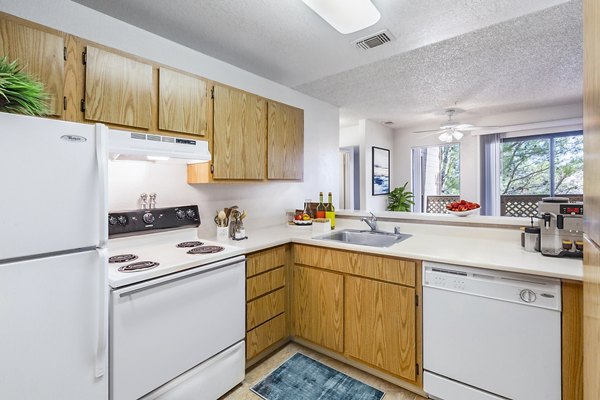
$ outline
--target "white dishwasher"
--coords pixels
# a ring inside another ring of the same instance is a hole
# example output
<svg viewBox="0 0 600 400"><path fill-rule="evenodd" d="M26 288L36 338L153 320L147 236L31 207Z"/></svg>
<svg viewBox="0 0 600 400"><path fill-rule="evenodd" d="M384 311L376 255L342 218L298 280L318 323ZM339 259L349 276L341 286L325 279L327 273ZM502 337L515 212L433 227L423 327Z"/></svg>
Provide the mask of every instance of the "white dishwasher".
<svg viewBox="0 0 600 400"><path fill-rule="evenodd" d="M424 262L423 267L423 305L424 389L433 399L452 400L561 400L561 289L560 280L534 276L429 262Z"/></svg>

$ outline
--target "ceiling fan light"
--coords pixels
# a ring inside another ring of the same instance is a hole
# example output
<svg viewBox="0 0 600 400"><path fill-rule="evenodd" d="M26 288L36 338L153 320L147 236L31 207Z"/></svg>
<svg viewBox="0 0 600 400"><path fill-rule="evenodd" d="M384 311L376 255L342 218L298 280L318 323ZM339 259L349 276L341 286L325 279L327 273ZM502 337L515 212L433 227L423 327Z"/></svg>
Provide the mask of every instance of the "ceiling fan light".
<svg viewBox="0 0 600 400"><path fill-rule="evenodd" d="M379 21L381 14L370 0L302 0L303 2L334 28L343 34L352 33L366 28L373 25Z"/></svg>
<svg viewBox="0 0 600 400"><path fill-rule="evenodd" d="M452 135L457 141L462 139L464 135L461 131L453 131Z"/></svg>
<svg viewBox="0 0 600 400"><path fill-rule="evenodd" d="M448 132L444 132L439 136L439 140L443 142L451 142L452 140L452 134L451 136Z"/></svg>

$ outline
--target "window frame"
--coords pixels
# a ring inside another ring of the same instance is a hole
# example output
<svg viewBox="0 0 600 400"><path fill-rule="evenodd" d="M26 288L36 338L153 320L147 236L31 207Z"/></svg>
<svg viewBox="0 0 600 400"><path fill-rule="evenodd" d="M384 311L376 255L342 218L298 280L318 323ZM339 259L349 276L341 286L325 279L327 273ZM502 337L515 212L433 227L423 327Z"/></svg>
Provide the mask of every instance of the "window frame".
<svg viewBox="0 0 600 400"><path fill-rule="evenodd" d="M416 173L418 170L420 177L421 177L425 169L424 168L422 157L420 157L418 165L415 161L415 151L433 147L458 146L458 165L459 187L459 192L457 196L460 196L461 191L462 177L461 167L462 161L462 149L461 142L449 142L451 143L430 144L414 146L411 147L411 181L412 191L415 196L415 203L412 207L412 212L426 213L427 205L426 206L423 190L421 183L417 185L415 184L416 180ZM419 192L420 193L415 193L417 187ZM447 195L451 197L456 195Z"/></svg>
<svg viewBox="0 0 600 400"><path fill-rule="evenodd" d="M583 130L578 130L576 131L572 131L552 133L548 133L536 135L519 136L509 137L501 137L499 141L500 145L500 163L502 156L502 149L501 147L503 143L512 142L521 142L531 140L536 140L549 139L549 158L550 156L549 175L550 191L549 196L552 197L556 195L555 190L555 168L556 164L555 155L555 139L570 136L583 136ZM499 193L502 188L502 165L500 165L500 182ZM575 195L583 195L583 193L579 193Z"/></svg>

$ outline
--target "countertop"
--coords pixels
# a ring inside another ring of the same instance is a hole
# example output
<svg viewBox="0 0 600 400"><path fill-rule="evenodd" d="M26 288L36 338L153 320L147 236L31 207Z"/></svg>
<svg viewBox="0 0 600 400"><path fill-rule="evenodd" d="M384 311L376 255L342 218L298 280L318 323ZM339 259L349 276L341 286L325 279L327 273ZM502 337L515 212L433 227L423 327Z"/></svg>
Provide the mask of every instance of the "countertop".
<svg viewBox="0 0 600 400"><path fill-rule="evenodd" d="M413 234L411 238L387 248L381 248L312 239L320 234L313 234L311 226L279 226L257 229L245 228L248 239L240 241L227 240L227 243L242 248L246 253L250 253L290 242L381 255L415 259L536 275L578 281L583 281L582 259L545 257L539 253L526 252L520 245L520 231L512 229L436 225L404 223L400 225L402 233ZM366 225L359 221L339 218L335 229L368 229ZM397 223L379 222L379 229L392 232Z"/></svg>

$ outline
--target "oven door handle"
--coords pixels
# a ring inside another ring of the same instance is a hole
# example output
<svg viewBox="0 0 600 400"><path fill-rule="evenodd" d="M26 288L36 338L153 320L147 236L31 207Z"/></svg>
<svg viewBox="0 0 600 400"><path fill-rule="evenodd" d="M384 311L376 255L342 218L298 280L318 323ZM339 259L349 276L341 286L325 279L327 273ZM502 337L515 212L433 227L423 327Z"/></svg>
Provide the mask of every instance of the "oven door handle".
<svg viewBox="0 0 600 400"><path fill-rule="evenodd" d="M242 260L238 260L223 264L217 265L210 268L204 269L200 271L183 276L176 277L174 278L146 286L121 293L120 292L119 297L123 297L128 296L148 290L175 282L193 277L224 268L234 265L239 264L245 262Z"/></svg>

